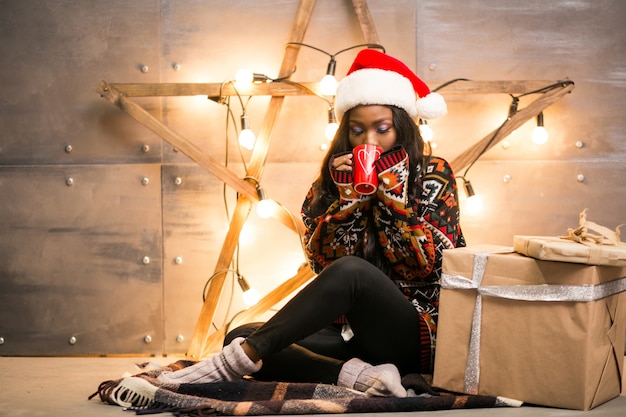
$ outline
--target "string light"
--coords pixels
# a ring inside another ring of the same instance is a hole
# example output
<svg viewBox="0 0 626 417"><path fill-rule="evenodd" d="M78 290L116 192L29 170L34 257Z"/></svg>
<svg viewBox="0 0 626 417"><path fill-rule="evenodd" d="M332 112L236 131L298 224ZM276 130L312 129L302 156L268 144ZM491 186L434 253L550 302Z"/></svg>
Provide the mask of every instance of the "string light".
<svg viewBox="0 0 626 417"><path fill-rule="evenodd" d="M275 210L276 203L272 200L267 197L264 190L261 186L259 181L255 178L250 176L246 176L243 180L251 180L255 183L255 187L257 192L258 200L256 208L257 215L261 218L265 219L270 217L274 214Z"/></svg>
<svg viewBox="0 0 626 417"><path fill-rule="evenodd" d="M253 72L247 69L241 69L236 72L235 79L235 84L237 88L244 89L248 87L253 83L254 77Z"/></svg>
<svg viewBox="0 0 626 417"><path fill-rule="evenodd" d="M260 298L258 291L250 286L248 282L244 276L238 274L237 281L243 293L242 295L244 303L249 307L253 306L259 302Z"/></svg>
<svg viewBox="0 0 626 417"><path fill-rule="evenodd" d="M252 150L256 141L256 137L253 131L249 127L249 122L248 117L245 113L241 115L241 129L238 138L239 144L243 147L249 150Z"/></svg>
<svg viewBox="0 0 626 417"><path fill-rule="evenodd" d="M246 306L250 307L256 304L260 301L260 295L256 289L252 288L246 278L240 274L239 270L227 269L216 271L206 282L202 294L202 301L206 302L207 289L211 281L216 277L221 274L231 272L236 275L238 283L243 293L242 295L243 301Z"/></svg>
<svg viewBox="0 0 626 417"><path fill-rule="evenodd" d="M338 125L334 109L334 107L330 107L328 111L328 124L325 129L325 136L329 141L333 140L338 129Z"/></svg>
<svg viewBox="0 0 626 417"><path fill-rule="evenodd" d="M385 52L384 46L377 44L361 44L349 47L332 54L329 53L319 48L306 44L298 42L290 42L286 45L296 45L303 46L322 52L330 57L326 73L321 80L319 85L321 94L325 96L333 96L335 95L338 83L335 77L336 62L335 57L343 52L360 47L375 48L380 49Z"/></svg>
<svg viewBox="0 0 626 417"><path fill-rule="evenodd" d="M327 67L327 73L322 79L320 83L320 90L322 95L333 96L335 95L338 83L335 77L336 62L333 55L332 57L331 55L329 63Z"/></svg>
<svg viewBox="0 0 626 417"><path fill-rule="evenodd" d="M467 211L471 214L476 214L482 211L483 207L483 201L481 196L476 195L470 181L462 177L464 183L463 185L465 193L467 197L466 204Z"/></svg>
<svg viewBox="0 0 626 417"><path fill-rule="evenodd" d="M259 199L256 207L257 215L264 219L271 217L274 211L274 208L271 200L267 198L264 191L262 187L258 186L257 188L257 192Z"/></svg>
<svg viewBox="0 0 626 417"><path fill-rule="evenodd" d="M431 142L434 136L434 132L428 124L426 120L420 118L419 121L419 125L418 123L420 135L424 142L428 143Z"/></svg>

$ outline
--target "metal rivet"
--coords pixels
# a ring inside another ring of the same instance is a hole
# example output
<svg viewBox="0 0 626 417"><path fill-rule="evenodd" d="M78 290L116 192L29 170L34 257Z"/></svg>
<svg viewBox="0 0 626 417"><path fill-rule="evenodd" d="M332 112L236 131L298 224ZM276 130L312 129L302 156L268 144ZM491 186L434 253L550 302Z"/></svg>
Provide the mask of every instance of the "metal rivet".
<svg viewBox="0 0 626 417"><path fill-rule="evenodd" d="M140 68L141 72L144 73L148 72L149 68L149 67L145 65L141 65Z"/></svg>
<svg viewBox="0 0 626 417"><path fill-rule="evenodd" d="M150 151L150 146L146 144L142 146L142 152L146 153Z"/></svg>
<svg viewBox="0 0 626 417"><path fill-rule="evenodd" d="M75 336L71 336L69 340L69 344L72 345L76 344L77 340Z"/></svg>
<svg viewBox="0 0 626 417"><path fill-rule="evenodd" d="M182 178L178 177L176 177L174 181L174 184L177 185L177 186L182 184Z"/></svg>
<svg viewBox="0 0 626 417"><path fill-rule="evenodd" d="M70 145L67 145L65 148L65 152L67 153L71 153L73 149L74 148Z"/></svg>
<svg viewBox="0 0 626 417"><path fill-rule="evenodd" d="M175 264L182 264L183 260L182 257L178 256L180 257L176 257L174 260Z"/></svg>
<svg viewBox="0 0 626 417"><path fill-rule="evenodd" d="M147 344L152 342L152 337L150 335L146 335L144 338L144 342Z"/></svg>
<svg viewBox="0 0 626 417"><path fill-rule="evenodd" d="M430 65L429 63L428 69L431 71L435 71L436 67L437 69L437 64L435 63L431 63Z"/></svg>
<svg viewBox="0 0 626 417"><path fill-rule="evenodd" d="M179 343L183 342L184 340L184 336L182 335L178 335L176 338L176 342Z"/></svg>
<svg viewBox="0 0 626 417"><path fill-rule="evenodd" d="M5 343L5 339L2 337L0 337L0 345L4 344Z"/></svg>
<svg viewBox="0 0 626 417"><path fill-rule="evenodd" d="M501 143L501 147L504 149L508 149L510 146L510 142L506 140L503 140Z"/></svg>
<svg viewBox="0 0 626 417"><path fill-rule="evenodd" d="M71 186L75 183L74 182L73 178L69 177L71 178L67 178L65 182L67 186Z"/></svg>
<svg viewBox="0 0 626 417"><path fill-rule="evenodd" d="M577 177L577 181L582 183L583 182L585 181L585 176L582 174L578 174Z"/></svg>
<svg viewBox="0 0 626 417"><path fill-rule="evenodd" d="M144 256L142 260L143 264L147 264L146 265L150 263L150 258L148 256Z"/></svg>
<svg viewBox="0 0 626 417"><path fill-rule="evenodd" d="M181 65L177 63L174 63L172 66L175 71L179 71L181 69Z"/></svg>
<svg viewBox="0 0 626 417"><path fill-rule="evenodd" d="M179 152L179 149L176 147L174 147L173 150L175 152Z"/></svg>
<svg viewBox="0 0 626 417"><path fill-rule="evenodd" d="M580 149L584 147L585 145L586 144L582 141L577 141L575 144L576 147Z"/></svg>
<svg viewBox="0 0 626 417"><path fill-rule="evenodd" d="M149 178L145 177L144 177L141 182L142 182L142 183L144 186L149 184Z"/></svg>
<svg viewBox="0 0 626 417"><path fill-rule="evenodd" d="M505 174L503 177L503 181L506 183L510 182L512 178L509 174Z"/></svg>

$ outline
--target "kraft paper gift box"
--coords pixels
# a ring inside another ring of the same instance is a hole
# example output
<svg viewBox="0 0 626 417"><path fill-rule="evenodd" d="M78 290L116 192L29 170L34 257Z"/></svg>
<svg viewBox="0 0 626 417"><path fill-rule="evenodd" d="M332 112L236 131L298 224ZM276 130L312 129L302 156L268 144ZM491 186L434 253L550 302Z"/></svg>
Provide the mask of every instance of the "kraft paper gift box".
<svg viewBox="0 0 626 417"><path fill-rule="evenodd" d="M621 394L626 322L626 307L623 292L626 288L626 267L590 266L581 264L538 260L513 252L511 247L499 252L498 247L486 245L444 251L442 282L433 383L435 387L455 392L506 397L536 405L581 410L589 410Z"/></svg>
<svg viewBox="0 0 626 417"><path fill-rule="evenodd" d="M612 245L606 244L583 244L564 238L544 236L533 236L515 235L513 241L513 247L516 252L538 259L547 260L580 263L592 265L601 265L626 266L626 244L621 243Z"/></svg>

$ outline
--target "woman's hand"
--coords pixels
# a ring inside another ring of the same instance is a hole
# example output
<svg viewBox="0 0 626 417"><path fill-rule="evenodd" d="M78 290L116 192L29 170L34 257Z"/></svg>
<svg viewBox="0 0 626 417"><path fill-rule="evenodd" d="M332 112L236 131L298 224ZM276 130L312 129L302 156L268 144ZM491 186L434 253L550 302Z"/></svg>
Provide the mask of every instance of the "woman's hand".
<svg viewBox="0 0 626 417"><path fill-rule="evenodd" d="M339 171L352 171L353 159L353 153L346 153L336 157L332 159L331 165L332 169Z"/></svg>

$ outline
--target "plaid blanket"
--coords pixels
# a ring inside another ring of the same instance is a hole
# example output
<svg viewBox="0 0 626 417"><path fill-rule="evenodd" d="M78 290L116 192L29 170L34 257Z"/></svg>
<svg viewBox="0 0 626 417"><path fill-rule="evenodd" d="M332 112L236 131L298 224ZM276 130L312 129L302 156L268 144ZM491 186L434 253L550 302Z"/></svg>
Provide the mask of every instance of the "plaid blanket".
<svg viewBox="0 0 626 417"><path fill-rule="evenodd" d="M243 379L238 381L195 384L162 384L155 379L162 370L177 370L195 363L191 361L179 361L160 369L148 371L135 375L147 387L153 397L152 401L144 401L139 395L124 392L120 385L121 380L104 381L89 398L100 397L101 401L115 405L125 405L124 409L133 410L140 415L147 414L172 413L177 416L196 416L219 415L235 416L287 414L291 415L390 412L423 411L475 408L486 408L520 406L519 402L498 397L473 395L462 395L439 391L432 388L423 375L413 374L405 376L402 381L409 394L407 398L385 397L371 397L357 391L333 385L312 383L266 382Z"/></svg>

